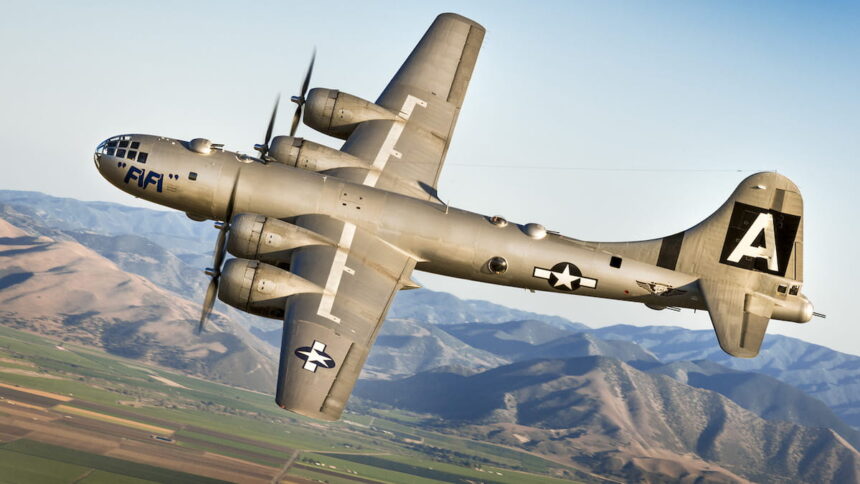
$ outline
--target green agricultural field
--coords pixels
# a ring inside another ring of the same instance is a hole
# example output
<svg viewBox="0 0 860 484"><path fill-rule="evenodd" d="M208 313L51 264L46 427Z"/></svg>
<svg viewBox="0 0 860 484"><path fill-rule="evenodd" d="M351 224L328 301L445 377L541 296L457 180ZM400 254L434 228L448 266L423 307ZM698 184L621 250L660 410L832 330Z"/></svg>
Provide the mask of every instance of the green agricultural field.
<svg viewBox="0 0 860 484"><path fill-rule="evenodd" d="M8 451L0 447L0 481L6 482L37 483L72 482L86 473L89 469L83 466L64 463L52 460L50 458L40 457Z"/></svg>
<svg viewBox="0 0 860 484"><path fill-rule="evenodd" d="M575 470L517 450L433 432L418 425L419 417L393 410L377 410L361 405L362 413L347 412L341 422L329 423L314 421L276 408L272 396L211 382L71 344L64 344L0 326L0 384L0 429L0 482L42 483L59 482L102 483L149 482L213 482L219 474L206 463L267 483L277 476L292 457L297 456L287 475L332 483L383 482L429 483L434 482L534 483L543 482L568 482L549 477L563 470L575 475ZM47 438L15 415L28 411L37 413L49 430L55 428L90 435L102 431L106 443L102 451L84 452L36 440ZM4 403L2 394L31 398L31 404ZM159 440L147 430L158 427L170 431ZM120 458L99 454L121 447ZM133 461L142 455L156 458L143 458L146 464ZM189 461L187 469L175 463Z"/></svg>
<svg viewBox="0 0 860 484"><path fill-rule="evenodd" d="M0 482L45 483L92 482L128 483L149 482L175 482L207 484L217 484L221 481L151 466L22 439L16 441L0 445Z"/></svg>
<svg viewBox="0 0 860 484"><path fill-rule="evenodd" d="M330 454L304 453L301 462L315 465L322 464L321 468L343 472L351 471L356 472L358 476L389 482L420 483L449 482L482 482L486 484L519 484L569 482L544 476L538 476L487 466L481 466L473 468L454 465L401 455Z"/></svg>

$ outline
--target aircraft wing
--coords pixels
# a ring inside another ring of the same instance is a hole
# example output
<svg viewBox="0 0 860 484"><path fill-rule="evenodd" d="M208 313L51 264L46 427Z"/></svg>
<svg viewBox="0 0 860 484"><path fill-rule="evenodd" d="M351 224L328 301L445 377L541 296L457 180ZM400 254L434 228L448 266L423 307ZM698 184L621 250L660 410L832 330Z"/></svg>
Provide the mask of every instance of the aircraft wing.
<svg viewBox="0 0 860 484"><path fill-rule="evenodd" d="M357 127L342 147L343 151L372 162L374 168L370 171L355 168L344 168L333 170L333 175L388 190L427 200L436 199L436 187L448 147L483 40L485 29L475 22L459 15L448 13L438 16L375 103L399 114L398 120L377 120L364 122Z"/></svg>
<svg viewBox="0 0 860 484"><path fill-rule="evenodd" d="M412 257L352 224L321 215L299 216L295 224L339 242L337 247L325 245L309 246L296 249L291 256L290 271L324 288L323 294L298 294L287 298L276 397L279 406L309 417L327 420L337 420L342 412L396 292L405 285L411 285L410 274L416 262Z"/></svg>
<svg viewBox="0 0 860 484"><path fill-rule="evenodd" d="M703 295L721 348L726 352L735 357L751 358L758 354L774 307L773 301L765 296L753 292L748 294L742 287L726 282L702 279L698 282Z"/></svg>

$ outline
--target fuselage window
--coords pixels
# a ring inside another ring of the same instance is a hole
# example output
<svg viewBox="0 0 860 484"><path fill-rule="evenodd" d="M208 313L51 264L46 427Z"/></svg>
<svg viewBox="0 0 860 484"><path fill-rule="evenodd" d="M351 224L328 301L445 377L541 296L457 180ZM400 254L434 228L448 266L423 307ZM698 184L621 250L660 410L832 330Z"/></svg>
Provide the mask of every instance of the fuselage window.
<svg viewBox="0 0 860 484"><path fill-rule="evenodd" d="M132 150L129 150L127 154L127 158L131 160L134 160L137 154L137 152Z"/></svg>
<svg viewBox="0 0 860 484"><path fill-rule="evenodd" d="M122 148L127 148L129 144L129 141L125 140L122 141L121 140L119 146Z"/></svg>
<svg viewBox="0 0 860 484"><path fill-rule="evenodd" d="M197 178L197 173L195 172L189 172L189 177L188 175L189 180L195 181Z"/></svg>
<svg viewBox="0 0 860 484"><path fill-rule="evenodd" d="M126 154L126 150L124 149L118 149L115 156L123 158Z"/></svg>
<svg viewBox="0 0 860 484"><path fill-rule="evenodd" d="M146 152L140 152L137 158L137 161L140 163L146 163L146 162L148 155Z"/></svg>

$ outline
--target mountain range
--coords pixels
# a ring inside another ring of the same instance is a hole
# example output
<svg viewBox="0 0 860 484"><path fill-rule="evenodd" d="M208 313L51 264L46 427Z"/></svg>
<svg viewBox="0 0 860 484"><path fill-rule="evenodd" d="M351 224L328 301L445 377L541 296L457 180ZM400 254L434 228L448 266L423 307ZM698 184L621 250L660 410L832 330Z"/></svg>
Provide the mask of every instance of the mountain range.
<svg viewBox="0 0 860 484"><path fill-rule="evenodd" d="M712 332L669 327L619 325L595 329L562 318L516 310L484 301L464 301L451 294L420 289L400 292L364 369L354 397L357 408L393 407L416 414L421 426L526 449L558 461L629 480L808 482L816 476L839 483L860 481L860 460L856 449L860 443L860 358L787 337L768 334L759 357L751 360L733 359L718 349ZM145 360L224 382L271 393L281 329L278 321L259 319L218 304L211 330L197 336L193 330L207 279L199 269L208 264L216 231L176 213L57 198L37 193L0 190L0 254L0 318L3 324L68 340L85 342L114 353Z"/></svg>
<svg viewBox="0 0 860 484"><path fill-rule="evenodd" d="M247 388L269 391L275 376L274 350L222 315L216 315L214 326L218 330L199 335L193 334L199 310L197 305L162 288L145 278L122 271L116 264L76 242L55 240L45 236L34 236L0 219L0 317L4 325L90 346L99 347L113 354L159 364L201 376L228 382L239 382Z"/></svg>
<svg viewBox="0 0 860 484"><path fill-rule="evenodd" d="M617 474L629 481L677 478L692 474L707 480L735 480L739 476L759 482L855 482L860 476L860 454L838 433L825 427L807 427L782 421L767 420L746 409L721 394L686 385L674 379L643 372L615 358L592 356L574 358L529 360L466 376L447 372L427 372L396 381L363 381L356 390L357 396L427 415L426 422L443 431L507 445L513 445L563 461L568 459L602 473Z"/></svg>

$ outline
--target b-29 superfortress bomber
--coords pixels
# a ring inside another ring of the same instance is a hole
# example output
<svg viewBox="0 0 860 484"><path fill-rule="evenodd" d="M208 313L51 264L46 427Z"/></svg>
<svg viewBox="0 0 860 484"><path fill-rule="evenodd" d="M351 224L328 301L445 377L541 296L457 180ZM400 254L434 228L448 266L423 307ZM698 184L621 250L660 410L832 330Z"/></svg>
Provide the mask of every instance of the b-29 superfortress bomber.
<svg viewBox="0 0 860 484"><path fill-rule="evenodd" d="M334 89L309 88L313 59L301 88L289 135L272 138L277 102L257 157L230 151L206 139L181 140L160 136L134 134L111 137L97 146L94 164L106 180L129 194L184 212L195 221L214 220L219 231L200 323L201 330L217 297L226 304L259 316L284 320L276 399L280 407L317 419L338 420L397 291L419 287L410 276L416 270L500 285L642 303L653 309L686 308L709 312L721 348L735 357L756 357L770 319L804 323L814 315L811 303L801 294L803 234L802 198L796 185L778 173L758 173L743 180L725 204L697 226L665 238L633 242L588 242L567 237L534 223L521 224L448 206L437 196L437 182L486 30L476 22L455 14L441 14L433 23L375 103ZM340 151L294 136L300 119L310 128L345 141ZM225 262L226 251L236 257Z"/></svg>

